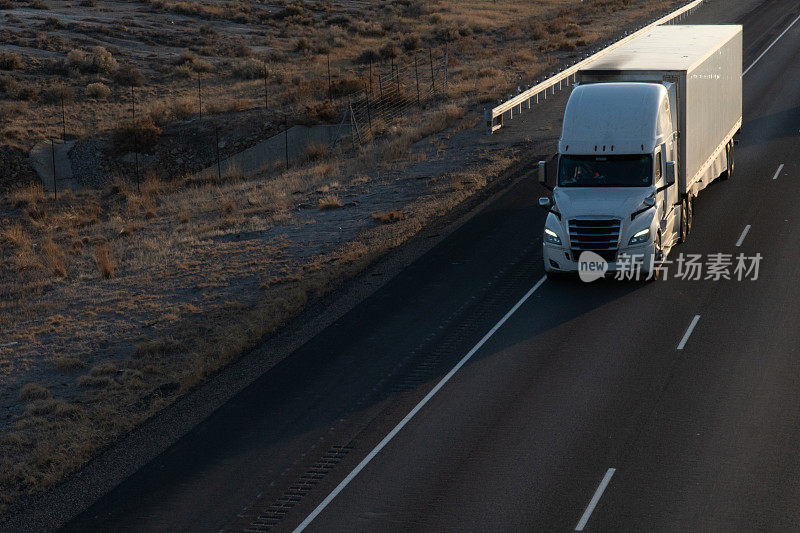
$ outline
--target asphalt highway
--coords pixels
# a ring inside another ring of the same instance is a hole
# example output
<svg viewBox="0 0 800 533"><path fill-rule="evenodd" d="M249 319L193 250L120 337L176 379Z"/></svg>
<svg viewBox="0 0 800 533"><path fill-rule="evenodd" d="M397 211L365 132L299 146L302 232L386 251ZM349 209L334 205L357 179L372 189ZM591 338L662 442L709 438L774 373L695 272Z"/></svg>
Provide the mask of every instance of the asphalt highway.
<svg viewBox="0 0 800 533"><path fill-rule="evenodd" d="M543 193L532 173L390 282L257 381L176 444L67 525L64 530L218 531L222 530L325 531L785 531L800 529L800 298L799 212L800 86L800 4L786 0L711 0L686 23L744 23L744 119L732 178L712 185L697 198L693 234L670 254L762 254L757 280L625 282L542 281L541 232L544 215L535 202Z"/></svg>

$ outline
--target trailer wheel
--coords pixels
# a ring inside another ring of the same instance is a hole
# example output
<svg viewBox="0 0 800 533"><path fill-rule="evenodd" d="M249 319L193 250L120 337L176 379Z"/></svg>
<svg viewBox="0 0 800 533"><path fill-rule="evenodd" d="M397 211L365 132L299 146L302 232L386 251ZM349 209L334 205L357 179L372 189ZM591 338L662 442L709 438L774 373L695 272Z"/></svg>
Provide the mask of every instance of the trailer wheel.
<svg viewBox="0 0 800 533"><path fill-rule="evenodd" d="M734 144L732 140L726 145L726 156L727 166L726 170L722 172L719 179L726 180L729 178L732 173L734 169Z"/></svg>
<svg viewBox="0 0 800 533"><path fill-rule="evenodd" d="M694 197L689 193L685 198L687 211L686 224L686 232L687 238L691 232L693 224L693 213Z"/></svg>
<svg viewBox="0 0 800 533"><path fill-rule="evenodd" d="M681 202L680 209L680 224L679 243L684 243L687 239L689 230L688 227L688 197L684 197Z"/></svg>

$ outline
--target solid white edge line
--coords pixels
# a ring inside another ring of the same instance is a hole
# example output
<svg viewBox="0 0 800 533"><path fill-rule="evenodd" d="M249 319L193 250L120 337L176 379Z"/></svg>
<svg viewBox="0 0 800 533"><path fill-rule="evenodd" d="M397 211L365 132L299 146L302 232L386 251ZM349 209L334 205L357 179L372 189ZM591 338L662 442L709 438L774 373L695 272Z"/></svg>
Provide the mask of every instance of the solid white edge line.
<svg viewBox="0 0 800 533"><path fill-rule="evenodd" d="M780 164L772 179L775 180L777 179L780 173L783 169L784 168L784 164Z"/></svg>
<svg viewBox="0 0 800 533"><path fill-rule="evenodd" d="M796 23L800 20L800 16L796 17L788 27L768 46L756 59L742 74L742 76L746 75L763 57Z"/></svg>
<svg viewBox="0 0 800 533"><path fill-rule="evenodd" d="M372 460L404 427L452 377L532 295L546 281L546 276L543 276L495 325L433 388L381 441L348 475L305 519L301 524L294 529L294 533L301 533Z"/></svg>
<svg viewBox="0 0 800 533"><path fill-rule="evenodd" d="M700 318L700 315L695 315L690 324L679 344L676 350L683 350L688 340L692 333Z"/></svg>
<svg viewBox="0 0 800 533"><path fill-rule="evenodd" d="M601 497L608 485L612 477L615 472L615 468L609 468L600 484L596 490L591 500L588 505L574 531L582 531L584 528Z"/></svg>
<svg viewBox="0 0 800 533"><path fill-rule="evenodd" d="M746 225L741 235L736 243L736 247L740 247L744 241L751 227L751 225L747 224L749 225Z"/></svg>

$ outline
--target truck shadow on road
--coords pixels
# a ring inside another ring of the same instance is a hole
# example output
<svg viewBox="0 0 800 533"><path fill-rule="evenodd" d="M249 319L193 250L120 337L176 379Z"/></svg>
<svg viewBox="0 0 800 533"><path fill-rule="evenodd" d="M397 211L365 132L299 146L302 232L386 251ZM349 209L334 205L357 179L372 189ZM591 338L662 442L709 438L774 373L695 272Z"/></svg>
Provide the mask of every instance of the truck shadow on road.
<svg viewBox="0 0 800 533"><path fill-rule="evenodd" d="M740 147L747 147L760 145L775 140L791 138L800 136L800 106L796 106L789 109L747 120L742 126L742 131L739 144Z"/></svg>

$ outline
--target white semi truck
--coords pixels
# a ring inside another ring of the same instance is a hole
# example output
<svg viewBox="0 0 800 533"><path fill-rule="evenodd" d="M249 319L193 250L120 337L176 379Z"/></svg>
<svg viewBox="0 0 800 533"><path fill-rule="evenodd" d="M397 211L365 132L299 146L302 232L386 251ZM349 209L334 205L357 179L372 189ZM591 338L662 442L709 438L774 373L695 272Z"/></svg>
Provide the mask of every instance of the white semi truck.
<svg viewBox="0 0 800 533"><path fill-rule="evenodd" d="M583 68L567 103L557 157L557 174L554 186L549 186L544 162L539 162L539 181L553 192L552 197L540 198L539 205L548 210L543 237L544 268L548 275L577 272L582 253L593 252L608 262L608 270L614 271L631 258L640 263L643 272L648 272L691 232L695 197L715 179L729 177L733 169L734 135L740 130L742 119L742 25L689 25L685 26L659 26L617 48Z"/></svg>

